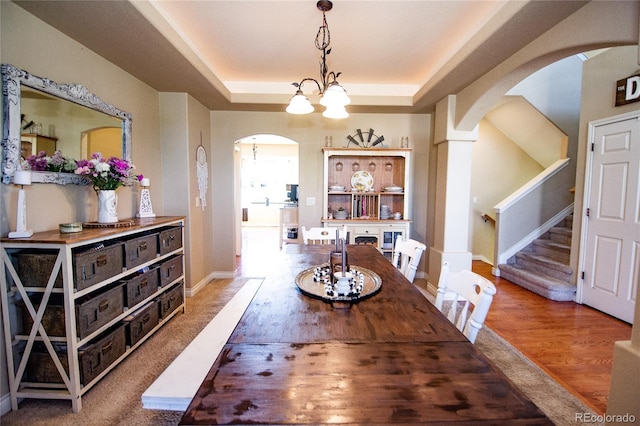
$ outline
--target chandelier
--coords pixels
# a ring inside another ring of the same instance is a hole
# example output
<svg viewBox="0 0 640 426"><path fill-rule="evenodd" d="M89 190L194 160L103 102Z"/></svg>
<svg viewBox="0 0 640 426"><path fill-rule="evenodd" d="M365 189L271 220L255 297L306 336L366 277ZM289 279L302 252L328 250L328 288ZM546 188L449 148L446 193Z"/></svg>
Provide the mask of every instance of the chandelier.
<svg viewBox="0 0 640 426"><path fill-rule="evenodd" d="M322 13L322 24L319 28L315 41L316 48L322 52L320 67L320 71L321 77L320 82L312 78L304 78L299 83L295 82L291 84L297 88L296 93L291 99L286 109L287 112L293 114L307 114L313 112L314 108L307 97L303 94L302 89L303 84L307 82L312 82L316 84L319 90L320 104L326 108L322 114L324 117L337 119L349 117L345 107L351 102L345 90L338 82L337 79L342 72L329 72L326 62L326 57L331 53L330 42L330 31L324 14L332 9L332 2L327 0L321 0L317 2L317 7Z"/></svg>

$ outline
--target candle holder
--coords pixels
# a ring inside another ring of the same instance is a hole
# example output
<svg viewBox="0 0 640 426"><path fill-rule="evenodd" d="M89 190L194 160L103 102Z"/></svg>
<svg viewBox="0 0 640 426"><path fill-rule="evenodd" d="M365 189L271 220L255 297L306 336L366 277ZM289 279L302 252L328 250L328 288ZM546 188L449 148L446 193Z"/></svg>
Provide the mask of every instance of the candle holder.
<svg viewBox="0 0 640 426"><path fill-rule="evenodd" d="M148 187L150 186L150 180L147 178L143 178L140 182L140 184L143 188L140 195L139 212L136 216L141 218L148 217L154 217L156 216L153 211L150 194Z"/></svg>
<svg viewBox="0 0 640 426"><path fill-rule="evenodd" d="M28 238L32 236L33 232L31 229L27 229L26 225L27 221L26 198L26 194L24 190L25 185L31 185L31 172L27 170L18 170L14 172L14 185L20 185L20 189L18 195L17 216L16 231L10 232L8 236L10 238Z"/></svg>
<svg viewBox="0 0 640 426"><path fill-rule="evenodd" d="M344 259L344 265L343 262L343 255L342 251L332 251L330 254L330 261L329 263L331 276L336 280L343 271L347 273L350 269L346 253L345 252Z"/></svg>

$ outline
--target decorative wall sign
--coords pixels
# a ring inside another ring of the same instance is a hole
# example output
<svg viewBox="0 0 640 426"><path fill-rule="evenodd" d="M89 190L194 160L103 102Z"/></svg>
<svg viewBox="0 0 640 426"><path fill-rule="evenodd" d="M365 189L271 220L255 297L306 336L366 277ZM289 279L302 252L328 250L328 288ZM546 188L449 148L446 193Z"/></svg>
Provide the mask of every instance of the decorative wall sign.
<svg viewBox="0 0 640 426"><path fill-rule="evenodd" d="M618 80L616 84L616 94L615 107L620 106L640 101L640 73L621 80Z"/></svg>
<svg viewBox="0 0 640 426"><path fill-rule="evenodd" d="M199 192L200 204L202 211L204 211L206 206L206 194L208 187L208 172L207 155L204 147L201 143L196 149L196 157L197 175Z"/></svg>
<svg viewBox="0 0 640 426"><path fill-rule="evenodd" d="M383 147L382 143L384 140L384 136L375 136L374 131L371 127L367 133L363 133L361 129L356 129L356 134L347 136L348 144L347 146L352 145L352 144L358 147L364 148Z"/></svg>

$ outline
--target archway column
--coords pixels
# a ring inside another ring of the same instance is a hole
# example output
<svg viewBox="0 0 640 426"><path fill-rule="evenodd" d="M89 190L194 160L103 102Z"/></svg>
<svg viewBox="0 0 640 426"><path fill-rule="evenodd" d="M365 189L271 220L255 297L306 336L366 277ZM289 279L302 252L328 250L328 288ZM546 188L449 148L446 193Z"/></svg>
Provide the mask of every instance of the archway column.
<svg viewBox="0 0 640 426"><path fill-rule="evenodd" d="M469 238L472 144L478 139L478 125L472 131L461 131L455 129L455 108L456 98L453 94L439 102L436 107L435 120L435 132L434 143L437 147L437 154L435 223L434 244L429 250L429 280L432 285L437 287L442 262L446 261L450 263L452 270L471 269L472 253L468 251L469 247Z"/></svg>

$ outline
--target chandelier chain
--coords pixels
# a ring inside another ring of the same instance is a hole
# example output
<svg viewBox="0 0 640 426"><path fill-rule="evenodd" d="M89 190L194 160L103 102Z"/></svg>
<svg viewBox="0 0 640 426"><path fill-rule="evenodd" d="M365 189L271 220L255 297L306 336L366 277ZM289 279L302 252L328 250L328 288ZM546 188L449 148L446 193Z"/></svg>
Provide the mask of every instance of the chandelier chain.
<svg viewBox="0 0 640 426"><path fill-rule="evenodd" d="M331 118L344 118L349 115L344 108L350 101L343 87L339 85L337 80L342 72L329 71L327 64L327 57L331 52L330 44L331 40L330 32L325 12L331 10L332 6L332 2L328 0L319 0L317 4L318 10L322 11L322 23L318 30L315 40L315 47L321 51L320 64L320 80L309 77L304 78L299 82L293 82L292 85L297 88L296 93L291 99L287 108L287 112L294 114L305 114L313 112L314 108L303 94L302 89L303 84L307 82L313 83L317 86L321 104L327 108L323 113L323 116Z"/></svg>

